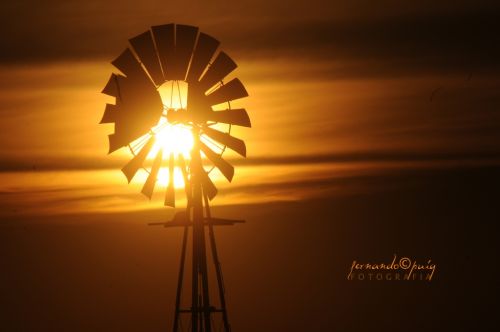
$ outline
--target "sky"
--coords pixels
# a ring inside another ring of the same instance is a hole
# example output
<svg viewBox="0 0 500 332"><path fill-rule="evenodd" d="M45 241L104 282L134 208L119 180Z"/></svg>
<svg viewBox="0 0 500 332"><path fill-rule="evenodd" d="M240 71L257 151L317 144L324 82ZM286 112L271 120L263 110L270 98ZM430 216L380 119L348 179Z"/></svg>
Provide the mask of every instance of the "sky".
<svg viewBox="0 0 500 332"><path fill-rule="evenodd" d="M239 102L250 114L253 128L236 128L234 134L247 142L247 159L230 153L223 156L237 168L231 184L215 171L213 175L220 194L212 201L214 215L248 221L242 226L216 229L231 321L235 331L332 331L389 330L402 325L406 331L475 329L494 315L496 274L489 270L497 252L494 248L500 180L500 5L498 1L317 1L222 0L212 1L127 1L21 0L0 3L0 265L0 324L10 331L164 331L171 325L181 235L180 230L146 227L146 222L170 219L175 210L163 205L163 192L157 192L151 202L139 192L146 175L143 171L129 184L120 170L131 157L125 150L108 155L108 136L113 130L112 125L99 125L106 104L114 99L100 93L114 69L111 63L127 46L127 40L147 30L150 26L175 22L192 25L221 41L221 48L239 64L233 75L242 81L250 95ZM345 274L353 260L383 261L395 254L433 260L439 267L433 283L359 283L346 281Z"/></svg>
<svg viewBox="0 0 500 332"><path fill-rule="evenodd" d="M308 181L314 172L306 170L319 168L325 181L340 175L334 171L339 164L356 162L354 169L377 172L386 166L374 162L452 159L490 160L499 157L499 97L498 90L499 54L497 8L496 2L445 2L421 1L409 4L392 1L380 3L316 1L286 3L262 1L215 2L187 1L176 5L158 1L129 2L71 1L50 1L45 3L21 1L1 4L0 105L2 123L0 152L3 202L7 214L96 210L116 210L122 208L152 208L141 195L135 195L140 184L127 188L125 178L118 171L129 157L124 151L107 156L107 136L113 129L109 126L98 125L105 103L113 100L100 93L114 67L109 63L127 46L127 40L154 25L175 22L195 25L222 41L222 47L239 65L235 75L243 81L250 96L240 103L249 111L253 128L235 130L248 146L248 160L226 155L237 167L233 186L217 180L222 192L214 204L259 201L259 196L231 194L231 187L260 186L270 194L278 200L300 199L309 195L302 187L291 194L289 189L279 188L286 178L266 174L288 174L298 181ZM74 197L65 209L59 206L60 194Z"/></svg>

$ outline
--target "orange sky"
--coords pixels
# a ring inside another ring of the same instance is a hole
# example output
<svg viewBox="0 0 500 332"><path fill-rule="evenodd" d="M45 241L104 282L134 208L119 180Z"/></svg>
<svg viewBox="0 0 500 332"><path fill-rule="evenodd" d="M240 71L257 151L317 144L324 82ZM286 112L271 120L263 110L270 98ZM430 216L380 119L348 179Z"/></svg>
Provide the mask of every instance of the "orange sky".
<svg viewBox="0 0 500 332"><path fill-rule="evenodd" d="M337 171L348 163L354 172L377 173L391 162L401 168L420 167L417 163L400 162L415 160L454 159L490 162L497 159L500 148L500 102L497 55L499 46L488 43L492 21L486 10L464 16L470 8L466 4L456 5L451 11L447 6L426 2L404 6L389 2L386 10L374 5L359 6L326 2L279 4L236 2L223 7L205 2L188 2L168 9L153 1L147 1L136 11L126 2L104 5L99 2L78 3L54 1L49 5L27 11L22 9L30 3L2 4L2 18L11 29L2 29L1 42L8 47L0 57L0 108L2 119L0 130L1 190L7 214L26 213L81 212L89 209L104 210L128 208L138 209L156 207L139 194L138 185L128 186L119 170L128 157L125 152L107 156L107 136L112 130L111 126L98 125L106 102L112 102L112 98L99 94L113 68L110 62L126 46L126 40L153 25L174 21L196 25L221 40L223 48L240 65L235 74L244 82L250 96L240 103L249 111L253 128L236 129L235 134L247 141L248 161L227 155L238 166L232 187L220 182L221 192L215 203L224 204L259 201L259 196L244 187L262 186L262 194L277 200L299 199L317 194L314 189L282 186L292 180L306 182L318 176L326 181L342 175ZM20 25L19 20L10 19L15 13L25 16L32 24ZM461 44L472 40L475 47L464 50ZM240 192L231 191L231 187L242 188ZM394 31L393 26L400 26L402 32ZM472 30L473 37L462 33ZM58 204L65 196L68 202Z"/></svg>
<svg viewBox="0 0 500 332"><path fill-rule="evenodd" d="M497 260L498 198L500 194L500 2L496 0L457 1L335 0L139 0L20 0L0 2L0 319L1 331L166 331L173 325L182 228L149 227L146 223L170 220L176 210L163 206L165 186L159 185L150 202L140 191L145 174L143 170L129 184L120 170L130 157L124 150L107 156L111 125L99 125L106 104L114 99L100 93L114 68L110 63L127 47L127 40L156 25L174 22L193 25L221 40L221 48L239 64L234 76L242 80L250 96L238 102L248 110L253 126L232 132L247 143L247 158L225 153L236 170L231 184L215 171L213 175L219 192L212 202L212 216L247 221L234 227L216 227L218 265L209 264L209 271L222 265L230 323L233 331L390 331L400 325L407 331L489 330L488 317L495 317L497 274L481 270ZM346 278L353 263L387 263L395 255L438 264L433 281L375 280L353 281ZM188 290L181 307L191 308ZM178 203L183 208L182 189Z"/></svg>

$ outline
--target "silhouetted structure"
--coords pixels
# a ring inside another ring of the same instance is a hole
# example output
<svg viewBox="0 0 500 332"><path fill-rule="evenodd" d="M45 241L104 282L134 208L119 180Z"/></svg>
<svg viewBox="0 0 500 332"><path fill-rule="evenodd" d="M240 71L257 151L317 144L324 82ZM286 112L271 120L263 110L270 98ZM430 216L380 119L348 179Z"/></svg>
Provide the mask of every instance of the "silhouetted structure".
<svg viewBox="0 0 500 332"><path fill-rule="evenodd" d="M241 155L246 157L246 147L243 141L231 135L231 125L251 127L247 112L243 109L231 109L230 101L248 96L241 82L236 78L224 84L223 79L237 67L233 60L224 52L216 52L220 42L201 32L195 27L184 25L169 24L157 26L129 40L131 46L111 63L125 75L113 74L102 92L116 98L116 104L107 104L101 123L114 123L115 132L109 136L109 153L128 146L134 157L121 169L130 183L140 168L145 168L149 174L141 192L151 199L163 160L164 150L159 149L153 159L151 167L144 167L155 143L157 134L167 125L179 125L190 129L193 135L193 146L188 163L182 153L175 154L171 150L168 160L169 180L165 197L165 205L175 207L174 169L179 168L183 175L187 205L185 211L177 212L173 220L168 222L152 223L151 225L177 226L184 228L173 331L178 331L181 326L181 314L190 314L191 331L212 331L215 314L221 314L223 330L230 331L225 300L222 273L218 258L213 226L228 225L244 221L211 218L209 203L217 194L217 190L203 164L202 153L230 182L234 174L234 167L221 157L225 149L229 148ZM176 82L180 94L178 81L188 82L187 107L176 108L165 105L157 89L166 82L172 82L172 94ZM192 231L191 307L182 308L182 298L189 232L190 227ZM219 306L214 306L210 300L207 248L210 248L215 268ZM227 109L215 111L212 106L227 103ZM227 131L220 131L217 124L226 124ZM205 242L208 236L209 245Z"/></svg>

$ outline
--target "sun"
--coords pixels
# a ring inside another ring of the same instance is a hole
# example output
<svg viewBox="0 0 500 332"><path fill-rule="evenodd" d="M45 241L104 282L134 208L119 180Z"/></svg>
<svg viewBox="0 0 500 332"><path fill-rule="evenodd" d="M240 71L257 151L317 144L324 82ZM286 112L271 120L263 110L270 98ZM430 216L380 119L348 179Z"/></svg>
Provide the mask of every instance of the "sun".
<svg viewBox="0 0 500 332"><path fill-rule="evenodd" d="M162 116L156 126L152 128L155 138L155 142L149 154L149 159L152 159L161 149L164 156L168 156L172 154L177 157L180 153L188 162L194 142L193 135L190 127L179 123L173 124L169 122L165 116ZM167 81L158 88L159 93L165 110L187 108L187 94L188 84L183 81ZM162 165L159 171L158 178L158 183L163 186L168 185L169 179L169 174L168 165ZM182 173L177 167L174 172L174 187L179 188L184 187L184 179Z"/></svg>
<svg viewBox="0 0 500 332"><path fill-rule="evenodd" d="M152 159L161 149L164 156L168 156L173 153L176 157L181 153L186 161L190 159L190 154L193 147L193 138L191 130L183 125L177 124L173 125L168 122L163 116L159 123L155 128L159 128L155 135L156 140L148 157ZM158 183L163 186L168 185L169 179L169 174L168 165L163 165L160 169L158 175ZM184 181L182 173L178 168L175 168L174 175L174 185L176 188L180 188L184 187Z"/></svg>
<svg viewBox="0 0 500 332"><path fill-rule="evenodd" d="M161 149L164 155L169 155L172 153L175 155L182 154L185 159L189 159L191 151L192 150L194 141L191 129L185 125L179 124L170 124L165 117L162 117L157 125L152 130L155 134L155 144L151 152L151 155L155 155L155 153Z"/></svg>

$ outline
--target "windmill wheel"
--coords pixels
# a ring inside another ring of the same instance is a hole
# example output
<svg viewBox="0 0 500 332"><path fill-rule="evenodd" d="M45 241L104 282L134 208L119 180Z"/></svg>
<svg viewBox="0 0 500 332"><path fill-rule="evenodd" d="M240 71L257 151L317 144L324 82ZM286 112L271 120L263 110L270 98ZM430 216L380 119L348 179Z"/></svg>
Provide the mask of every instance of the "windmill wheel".
<svg viewBox="0 0 500 332"><path fill-rule="evenodd" d="M112 63L124 75L113 73L102 92L115 98L115 104L107 104L101 123L114 123L114 133L109 136L109 154L121 148L128 148L133 156L121 170L130 182L141 168L147 169L148 175L141 192L151 199L161 171L166 171L168 182L165 197L165 205L175 207L175 170L178 169L185 187L188 203L190 196L189 185L193 174L199 174L204 194L211 200L216 196L217 190L209 175L213 168L218 168L228 181L232 180L235 168L221 157L227 147L245 158L246 148L244 141L231 135L232 125L251 127L250 120L245 109L232 109L230 102L248 96L243 84L236 78L224 84L224 80L238 65L223 51L216 52L220 43L212 37L199 31L197 27L175 24L157 26L129 40L130 44ZM202 154L211 166L207 171L200 161Z"/></svg>

